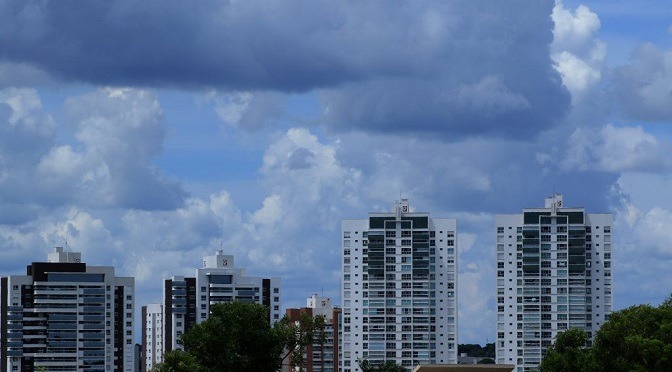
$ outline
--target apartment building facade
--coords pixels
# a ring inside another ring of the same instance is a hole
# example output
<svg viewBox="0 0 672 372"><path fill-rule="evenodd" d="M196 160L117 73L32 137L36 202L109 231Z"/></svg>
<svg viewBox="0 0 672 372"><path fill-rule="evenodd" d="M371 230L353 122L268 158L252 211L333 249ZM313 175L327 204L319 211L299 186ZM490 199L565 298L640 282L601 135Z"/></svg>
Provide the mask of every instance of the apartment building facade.
<svg viewBox="0 0 672 372"><path fill-rule="evenodd" d="M117 277L112 266L89 266L81 261L81 252L65 252L60 246L49 254L47 262L34 262L27 266L27 274L4 277L0 279L0 347L1 353L0 370L8 371L134 371L134 345L133 341L134 309L134 279L130 277Z"/></svg>
<svg viewBox="0 0 672 372"><path fill-rule="evenodd" d="M393 204L392 211L388 213L371 212L366 219L342 220L342 261L343 267L342 290L342 338L339 362L340 370L346 372L359 370L357 359L368 359L373 365L391 361L410 369L419 364L457 364L457 220L432 218L425 212L411 212L407 198Z"/></svg>
<svg viewBox="0 0 672 372"><path fill-rule="evenodd" d="M612 308L612 224L613 218L611 214L587 214L584 208L569 208L564 206L561 193L546 199L544 208L524 208L522 214L496 215L497 294L497 314L496 363L501 364L515 364L517 371L531 371L537 368L558 333L570 328L580 328L586 330L591 338L604 322L609 319Z"/></svg>
<svg viewBox="0 0 672 372"><path fill-rule="evenodd" d="M234 257L219 250L213 255L204 257L202 267L195 270L195 277L174 276L163 281L163 303L146 305L143 309L142 327L144 332L142 352L146 370L150 370L156 363L160 363L165 352L183 348L179 337L194 325L208 319L212 304L237 301L259 303L269 308L269 322L273 323L281 319L280 301L280 278L267 278L247 276L244 269L234 267ZM161 312L160 316L153 313L151 309ZM154 319L162 319L161 324ZM154 318L149 316L155 314Z"/></svg>
<svg viewBox="0 0 672 372"><path fill-rule="evenodd" d="M301 366L292 366L290 360L286 361L283 366L283 371L292 371L299 370L307 372L331 372L338 371L339 329L341 314L341 309L333 306L331 299L326 297L320 297L316 294L312 294L306 301L306 307L287 309L285 315L293 322L298 322L302 314L306 314L312 317L322 316L324 319L324 330L320 333L314 335L315 341L303 351L303 356L304 364Z"/></svg>
<svg viewBox="0 0 672 372"><path fill-rule="evenodd" d="M163 320L164 313L163 308L163 304L155 304L144 305L141 310L142 324L142 340L140 356L141 360L140 367L141 372L149 371L156 365L162 362L164 343L164 328L165 324Z"/></svg>

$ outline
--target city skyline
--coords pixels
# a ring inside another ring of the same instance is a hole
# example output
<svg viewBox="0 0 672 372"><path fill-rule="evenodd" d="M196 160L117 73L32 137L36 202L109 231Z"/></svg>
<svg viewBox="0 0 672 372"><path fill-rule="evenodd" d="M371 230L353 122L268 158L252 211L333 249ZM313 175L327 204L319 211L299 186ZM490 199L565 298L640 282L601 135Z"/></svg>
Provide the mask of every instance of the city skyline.
<svg viewBox="0 0 672 372"><path fill-rule="evenodd" d="M161 302L162 280L177 275L191 275L203 257L221 248L252 276L282 277L282 309L301 307L310 293L319 293L340 305L341 251L340 220L385 211L394 200L409 198L415 211L458 220L459 343L495 342L496 305L495 214L517 213L560 191L567 206L614 215L613 310L644 302L657 304L671 292L672 199L666 194L672 185L672 8L664 0L628 1L487 1L477 6L468 1L413 2L395 8L381 2L343 4L290 1L281 4L213 1L188 5L178 1L148 2L87 2L72 10L68 4L0 0L0 107L0 274L25 274L25 266L61 245L79 253L87 264L114 266L116 275L136 277L136 320L140 319L140 305Z"/></svg>

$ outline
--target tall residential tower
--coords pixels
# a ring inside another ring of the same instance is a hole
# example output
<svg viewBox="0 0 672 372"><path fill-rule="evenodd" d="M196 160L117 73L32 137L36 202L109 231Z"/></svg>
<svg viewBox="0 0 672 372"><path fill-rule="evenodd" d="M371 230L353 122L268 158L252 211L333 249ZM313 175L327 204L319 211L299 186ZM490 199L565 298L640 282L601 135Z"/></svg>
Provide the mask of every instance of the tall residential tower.
<svg viewBox="0 0 672 372"><path fill-rule="evenodd" d="M587 214L583 208L564 207L561 193L546 199L544 208L525 208L522 214L496 215L497 295L497 327L496 360L498 364L516 364L516 371L535 370L558 333L570 328L584 328L591 338L603 323L608 319L612 309L612 285L611 270L612 254L611 239L612 214Z"/></svg>
<svg viewBox="0 0 672 372"><path fill-rule="evenodd" d="M391 213L370 213L368 219L342 220L343 277L342 300L343 335L339 365L344 372L360 370L357 364L357 359L367 359L374 364L392 361L408 368L421 364L440 364L457 363L457 312L456 219L432 219L427 212L411 212L406 198L394 204Z"/></svg>
<svg viewBox="0 0 672 372"><path fill-rule="evenodd" d="M66 252L59 246L54 252L49 254L47 262L35 262L27 266L27 275L14 275L1 278L0 318L1 350L0 371L134 371L134 345L133 341L134 307L134 279L130 277L117 277L112 266L90 266L83 263L79 252Z"/></svg>

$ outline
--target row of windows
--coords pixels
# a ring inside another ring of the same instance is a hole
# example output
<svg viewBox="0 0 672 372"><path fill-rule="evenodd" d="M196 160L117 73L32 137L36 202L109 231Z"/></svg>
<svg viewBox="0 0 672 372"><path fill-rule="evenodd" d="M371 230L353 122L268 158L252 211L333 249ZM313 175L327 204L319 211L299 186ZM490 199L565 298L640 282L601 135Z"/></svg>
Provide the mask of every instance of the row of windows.
<svg viewBox="0 0 672 372"><path fill-rule="evenodd" d="M385 237L396 237L396 230L385 230ZM401 230L401 237L412 237L412 231L410 230ZM343 231L343 239L351 239L352 235L350 231ZM446 237L454 237L454 231L446 231ZM436 237L436 231L430 229L429 234L430 237ZM366 232L362 232L362 238L368 238L368 232L364 231ZM444 231L439 231L439 235L443 235ZM355 231L354 234L358 236L359 231Z"/></svg>
<svg viewBox="0 0 672 372"><path fill-rule="evenodd" d="M557 232L567 232L567 226L556 226ZM551 232L551 226L541 226L541 232ZM504 234L504 226L497 226L497 234ZM603 231L606 234L611 233L611 226L604 226ZM585 226L585 233L591 233L591 226ZM516 232L522 232L522 228L518 227ZM600 226L595 226L596 229L600 229ZM510 225L508 228L510 231L512 228Z"/></svg>

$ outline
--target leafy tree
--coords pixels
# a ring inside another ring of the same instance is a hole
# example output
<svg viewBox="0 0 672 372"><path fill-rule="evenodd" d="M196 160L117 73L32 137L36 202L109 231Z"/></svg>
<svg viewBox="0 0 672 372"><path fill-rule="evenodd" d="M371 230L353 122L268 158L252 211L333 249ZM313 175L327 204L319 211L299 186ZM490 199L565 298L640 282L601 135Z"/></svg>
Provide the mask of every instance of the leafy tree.
<svg viewBox="0 0 672 372"><path fill-rule="evenodd" d="M212 305L210 317L205 321L196 325L188 332L183 335L182 340L185 350L197 360L199 364L209 371L273 371L280 368L284 342L287 336L286 332L280 327L271 328L269 321L269 311L263 306L258 304L239 302Z"/></svg>
<svg viewBox="0 0 672 372"><path fill-rule="evenodd" d="M493 358L495 358L496 355L495 350L495 343L493 342L491 343L487 343L486 342L485 347L482 348L483 354L482 356Z"/></svg>
<svg viewBox="0 0 672 372"><path fill-rule="evenodd" d="M163 362L159 364L152 369L152 372L204 372L208 370L202 367L193 355L181 350L174 350L163 355Z"/></svg>
<svg viewBox="0 0 672 372"><path fill-rule="evenodd" d="M661 304L661 307L666 308L672 308L672 294L670 294L666 300Z"/></svg>
<svg viewBox="0 0 672 372"><path fill-rule="evenodd" d="M491 358L483 358L478 361L478 364L496 364L495 360Z"/></svg>
<svg viewBox="0 0 672 372"><path fill-rule="evenodd" d="M547 353L540 366L541 372L580 371L586 366L588 355L586 347L588 340L588 334L582 329L574 328L558 334L552 347L548 349Z"/></svg>
<svg viewBox="0 0 672 372"><path fill-rule="evenodd" d="M164 354L164 362L156 366L153 372L192 372L239 371L262 372L275 371L280 369L284 360L290 355L302 355L306 345L314 341L314 333L320 330L323 336L324 318L320 317L312 318L306 315L296 325L286 317L272 326L269 323L269 313L267 307L254 303L232 302L213 305L208 319L192 328L180 337L185 351L177 350Z"/></svg>
<svg viewBox="0 0 672 372"><path fill-rule="evenodd" d="M464 353L471 357L481 357L486 358L484 357L495 358L495 352L494 343L486 343L485 347L483 347L479 344L458 344L458 355Z"/></svg>
<svg viewBox="0 0 672 372"><path fill-rule="evenodd" d="M611 315L610 320L605 323L596 334L594 344L589 348L584 348L588 337L582 330L570 330L558 335L554 346L550 348L540 367L542 372L565 371L569 370L590 372L597 371L611 372L642 371L672 371L672 295L658 307L647 305L639 305L615 312Z"/></svg>
<svg viewBox="0 0 672 372"><path fill-rule="evenodd" d="M672 308L669 297L662 305L656 308L649 305L638 305L613 313L609 321L605 323L597 333L592 351L595 359L604 371L672 371Z"/></svg>
<svg viewBox="0 0 672 372"><path fill-rule="evenodd" d="M378 365L372 365L368 360L362 359L358 359L358 364L362 372L407 372L406 368L395 363L391 361L388 361L382 364Z"/></svg>
<svg viewBox="0 0 672 372"><path fill-rule="evenodd" d="M300 371L304 371L306 361L305 356L306 350L309 345L319 344L322 350L327 337L324 331L325 325L325 320L324 316L319 316L312 317L306 312L302 312L299 316L299 321L292 323L286 316L281 322L286 333L285 338L287 351L291 365Z"/></svg>

